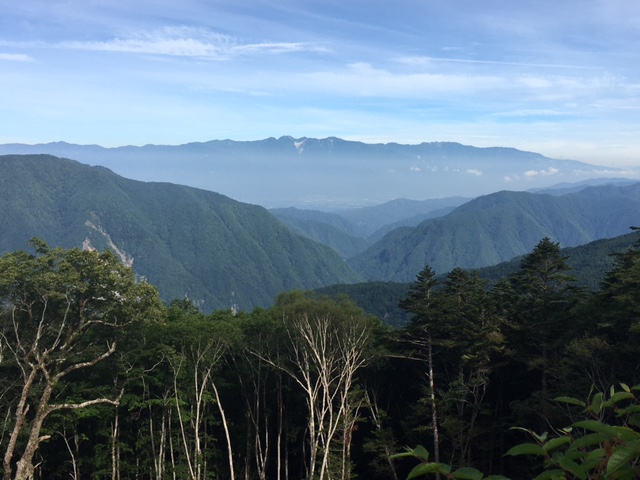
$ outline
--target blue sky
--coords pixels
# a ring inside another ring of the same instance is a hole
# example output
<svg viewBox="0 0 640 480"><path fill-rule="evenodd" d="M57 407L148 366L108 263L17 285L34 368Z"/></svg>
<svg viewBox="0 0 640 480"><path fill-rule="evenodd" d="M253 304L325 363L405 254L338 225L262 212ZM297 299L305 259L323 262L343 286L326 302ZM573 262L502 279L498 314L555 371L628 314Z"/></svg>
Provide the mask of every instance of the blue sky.
<svg viewBox="0 0 640 480"><path fill-rule="evenodd" d="M452 141L478 146L508 146L552 156L614 166L640 166L640 2L636 0L500 0L402 0L390 1L224 0L100 0L0 0L0 143L41 143L55 141L108 146L184 143L216 139L253 140L286 135L324 138L333 136L370 143Z"/></svg>

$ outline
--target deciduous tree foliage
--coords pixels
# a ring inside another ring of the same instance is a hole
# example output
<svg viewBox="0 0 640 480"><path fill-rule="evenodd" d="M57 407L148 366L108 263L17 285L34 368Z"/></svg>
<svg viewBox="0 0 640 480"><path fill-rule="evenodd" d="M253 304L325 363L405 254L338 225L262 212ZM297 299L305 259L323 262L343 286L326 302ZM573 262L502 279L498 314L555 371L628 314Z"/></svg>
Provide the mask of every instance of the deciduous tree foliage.
<svg viewBox="0 0 640 480"><path fill-rule="evenodd" d="M97 404L118 404L118 395L95 397L88 392L80 398L67 398L66 383L78 371L92 368L115 353L123 327L144 321L149 321L160 312L157 292L151 285L137 282L131 270L123 266L111 252L100 253L91 251L52 249L39 240L34 240L35 255L22 251L3 256L0 260L0 283L2 359L1 365L5 375L16 375L10 390L12 396L6 404L9 435L3 460L4 479L27 479L33 476L35 455L40 444L51 436L43 433L44 422L53 412L82 409Z"/></svg>
<svg viewBox="0 0 640 480"><path fill-rule="evenodd" d="M30 250L5 254L0 260L1 343L0 354L0 434L4 479L223 479L266 480L378 478L404 479L416 465L404 457L391 459L405 445L424 445L439 458L434 463L423 448L410 451L425 464L417 471L458 478L481 478L483 471L514 478L532 478L546 471L542 456L504 454L545 450L545 461L566 473L596 471L569 446L594 439L593 459L620 459L618 471L633 474L637 465L626 439L601 436L637 429L637 390L617 386L639 384L640 257L637 248L620 254L600 290L591 294L575 288L557 244L544 238L522 262L519 272L491 286L472 272L454 269L438 283L428 265L419 274L401 305L413 318L405 328L390 330L345 298L331 299L306 292L286 292L276 299L273 307L249 312L222 310L204 315L187 298L161 306L154 288L140 281L111 254L51 248L36 240ZM549 426L573 426L574 430L542 434ZM587 402L577 400L595 384ZM595 423L580 423L586 412ZM624 409L622 422L613 417ZM512 450L524 441L531 446Z"/></svg>

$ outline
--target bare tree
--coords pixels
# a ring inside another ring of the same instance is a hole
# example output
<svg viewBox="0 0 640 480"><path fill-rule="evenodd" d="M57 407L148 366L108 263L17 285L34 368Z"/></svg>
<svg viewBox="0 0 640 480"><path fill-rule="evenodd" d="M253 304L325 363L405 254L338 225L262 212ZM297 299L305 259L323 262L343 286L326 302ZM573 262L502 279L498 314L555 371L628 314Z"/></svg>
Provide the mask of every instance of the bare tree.
<svg viewBox="0 0 640 480"><path fill-rule="evenodd" d="M350 441L350 431L355 414L355 405L349 401L355 382L355 373L369 361L367 347L372 331L370 320L358 309L349 303L338 304L325 300L314 303L306 300L285 313L283 318L291 350L290 360L287 364L267 359L271 364L287 372L302 389L306 398L308 418L307 429L309 452L307 477L321 480L335 478L349 479L349 458L350 448L339 446L340 441ZM332 456L338 456L339 465L332 465Z"/></svg>
<svg viewBox="0 0 640 480"><path fill-rule="evenodd" d="M207 477L207 467L204 454L205 450L206 427L212 405L215 403L219 412L227 447L230 479L234 480L235 476L230 430L215 376L235 334L235 329L225 322L204 318L200 313L184 318L174 326L178 342L178 349L173 357L169 359L173 374L173 391L177 419L190 479L199 480ZM191 387L185 388L189 383Z"/></svg>

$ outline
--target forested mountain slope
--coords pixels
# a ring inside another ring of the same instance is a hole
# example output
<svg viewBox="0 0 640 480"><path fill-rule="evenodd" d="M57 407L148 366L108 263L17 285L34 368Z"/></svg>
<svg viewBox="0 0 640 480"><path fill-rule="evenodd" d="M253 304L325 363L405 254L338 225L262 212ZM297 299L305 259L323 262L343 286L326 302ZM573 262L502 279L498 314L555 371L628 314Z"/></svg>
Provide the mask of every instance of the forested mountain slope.
<svg viewBox="0 0 640 480"><path fill-rule="evenodd" d="M640 242L640 230L616 237L597 240L580 246L563 248L561 252L567 263L572 269L566 273L576 280L576 286L592 291L596 291L600 288L606 274L614 267L617 255L626 252ZM490 282L494 283L515 273L521 266L522 257L520 256L511 260L477 270L480 277Z"/></svg>
<svg viewBox="0 0 640 480"><path fill-rule="evenodd" d="M471 197L466 197L454 196L456 197L434 198L423 200L413 200L405 198L398 198L381 204L356 208L336 210L335 213L351 222L356 233L366 239L376 235L379 231L399 222L423 215L438 216L446 209L457 207L469 201ZM411 224L415 226L421 222Z"/></svg>
<svg viewBox="0 0 640 480"><path fill-rule="evenodd" d="M421 200L396 199L379 205L339 210L328 212L309 209L300 209L292 207L270 209L270 211L294 231L333 248L345 258L352 257L363 251L390 231L401 226L416 226L426 219L444 215L470 199L459 197L447 197L449 198Z"/></svg>
<svg viewBox="0 0 640 480"><path fill-rule="evenodd" d="M563 248L560 253L570 268L567 274L573 278L577 287L590 291L597 291L601 286L606 274L614 267L617 255L627 252L640 242L640 230L616 237L598 240L580 246ZM317 293L335 298L346 295L367 312L375 315L385 323L394 326L402 326L409 321L410 315L399 307L400 301L405 298L412 282L388 282L374 281L365 283L333 285L316 289ZM491 285L517 272L521 268L522 255L508 261L475 270L480 278L487 281ZM448 272L438 275L437 280L443 283Z"/></svg>
<svg viewBox="0 0 640 480"><path fill-rule="evenodd" d="M352 267L368 280L410 282L427 263L438 273L446 273L455 267L476 268L494 265L530 251L542 237L548 237L566 247L581 245L597 239L617 236L627 233L630 226L638 224L640 208L640 182L627 186L610 185L586 188L579 192L558 197L533 193L504 191L480 197L462 205L446 216L425 221L415 228L405 227L391 232L365 251L349 260Z"/></svg>
<svg viewBox="0 0 640 480"><path fill-rule="evenodd" d="M307 210L291 207L285 208L270 209L270 213L274 215L295 232L308 237L332 248L345 258L353 256L363 251L372 243L357 234L352 222L335 213L315 210Z"/></svg>
<svg viewBox="0 0 640 480"><path fill-rule="evenodd" d="M330 248L293 233L263 208L238 202L219 194L194 188L165 183L146 183L123 178L102 167L92 167L73 161L46 155L9 155L0 157L0 252L24 249L29 239L37 235L52 245L68 247L83 245L101 250L111 248L138 273L157 286L165 299L189 297L205 311L237 305L243 309L270 304L274 296L285 290L316 288L327 284L358 281L359 277Z"/></svg>

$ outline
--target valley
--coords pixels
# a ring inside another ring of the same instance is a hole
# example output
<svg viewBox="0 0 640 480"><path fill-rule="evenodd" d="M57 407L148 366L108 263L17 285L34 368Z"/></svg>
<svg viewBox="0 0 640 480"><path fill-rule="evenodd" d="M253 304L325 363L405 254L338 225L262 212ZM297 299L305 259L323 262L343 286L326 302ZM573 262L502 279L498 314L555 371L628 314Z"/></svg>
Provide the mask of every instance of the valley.
<svg viewBox="0 0 640 480"><path fill-rule="evenodd" d="M456 268L476 269L492 266L527 253L544 236L567 248L626 234L636 222L640 204L640 185L629 179L597 179L527 192L503 191L474 198L458 197L419 200L395 199L378 205L326 211L288 207L269 210L197 188L167 183L128 180L106 169L46 155L0 155L1 219L0 249L5 252L23 248L31 237L40 237L50 243L68 248L83 245L98 249L111 248L140 276L157 285L165 301L187 297L206 312L222 308L250 309L259 306L269 306L277 294L290 289L310 289L367 282L411 283L424 265L430 265L438 275Z"/></svg>

